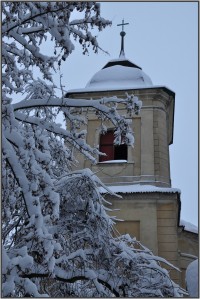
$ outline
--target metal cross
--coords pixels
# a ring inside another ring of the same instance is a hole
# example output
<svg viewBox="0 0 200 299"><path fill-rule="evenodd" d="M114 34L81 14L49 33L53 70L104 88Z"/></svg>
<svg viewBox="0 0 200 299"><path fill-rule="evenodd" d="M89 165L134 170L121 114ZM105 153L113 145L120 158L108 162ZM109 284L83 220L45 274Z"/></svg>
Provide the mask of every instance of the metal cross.
<svg viewBox="0 0 200 299"><path fill-rule="evenodd" d="M130 23L124 23L124 18L122 21L122 24L117 24L117 26L122 26L122 31L124 31L124 25L128 25Z"/></svg>

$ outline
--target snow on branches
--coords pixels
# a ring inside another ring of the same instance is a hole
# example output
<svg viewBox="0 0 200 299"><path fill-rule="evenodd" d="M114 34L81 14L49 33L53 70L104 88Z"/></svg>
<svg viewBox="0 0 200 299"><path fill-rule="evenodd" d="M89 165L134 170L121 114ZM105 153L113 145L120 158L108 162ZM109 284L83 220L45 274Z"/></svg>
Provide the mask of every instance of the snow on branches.
<svg viewBox="0 0 200 299"><path fill-rule="evenodd" d="M92 45L95 52L100 48L96 39L87 28L96 26L100 31L111 23L100 16L100 7L98 3L92 2L17 2L2 2L2 35L3 39L2 56L2 62L3 66L2 79L4 90L11 93L13 91L22 92L24 85L32 79L31 67L37 66L42 74L44 79L52 80L52 75L51 71L55 70L55 61L60 65L75 48L70 38L77 40L81 43L84 54L88 52L88 45ZM40 46L47 39L49 35L54 43L54 56L48 56L41 53ZM83 16L82 19L71 21L71 15L74 11L78 11Z"/></svg>
<svg viewBox="0 0 200 299"><path fill-rule="evenodd" d="M88 45L92 46L95 52L100 48L95 37L88 29L95 27L100 31L111 23L100 16L100 4L93 2L17 2L2 2L2 225L3 259L2 272L3 276L2 293L3 297L47 297L88 296L92 297L127 296L135 297L144 296L181 296L183 291L172 282L167 271L160 267L159 261L168 263L155 256L138 242L128 236L114 236L114 220L108 216L104 200L98 190L102 183L90 170L73 172L72 167L76 162L73 149L78 150L94 163L100 153L97 149L89 146L86 141L87 131L81 128L87 124L87 113L92 110L102 122L109 120L116 129L115 142L120 144L120 136L125 136L127 144L133 145L134 139L126 117L119 114L117 110L117 104L124 105L128 113L138 114L142 103L133 95L126 95L123 99L109 98L91 100L60 98L56 95L52 74L74 49L73 38L82 45L84 55L88 50ZM40 46L50 37L54 46L54 56L48 56L41 53ZM62 113L66 121L66 127L62 128L57 119L58 113ZM35 78L35 67L43 76L43 80ZM71 20L74 11L80 14L80 19ZM16 94L20 95L21 101L15 102Z"/></svg>

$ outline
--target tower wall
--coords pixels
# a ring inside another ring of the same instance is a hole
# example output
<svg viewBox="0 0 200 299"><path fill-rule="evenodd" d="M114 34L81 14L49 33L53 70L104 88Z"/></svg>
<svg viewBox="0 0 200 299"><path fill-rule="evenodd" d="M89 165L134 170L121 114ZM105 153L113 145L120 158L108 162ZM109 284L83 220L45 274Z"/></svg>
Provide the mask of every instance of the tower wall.
<svg viewBox="0 0 200 299"><path fill-rule="evenodd" d="M128 94L133 94L139 97L143 104L140 115L131 117L131 126L134 133L135 141L134 148L128 146L128 158L126 163L112 163L98 163L95 165L90 165L92 164L79 155L79 167L82 168L88 167L98 174L98 175L103 182L109 185L124 184L149 184L157 186L170 187L171 185L170 174L169 151L169 145L173 135L173 115L174 97L163 88L150 88L148 89L128 90ZM100 137L99 129L100 123L95 114L89 113L88 117L87 134L87 143L93 147L99 147ZM125 93L127 90L119 91L115 91L83 93L69 95L73 98L98 99L102 97L116 96L120 98L125 97ZM109 122L104 122L108 129L112 129L113 125ZM125 114L126 112L123 108L119 106L118 113Z"/></svg>
<svg viewBox="0 0 200 299"><path fill-rule="evenodd" d="M117 222L116 227L121 234L129 233L132 237L136 237L141 243L153 252L153 254L165 258L170 263L177 267L180 267L178 249L178 240L177 236L178 230L177 226L179 210L179 193L169 193L154 192L150 193L146 192L147 193L127 193L119 194L123 197L121 199L108 195L104 198L113 204L111 207L114 211L110 214L116 216L116 218L125 220L122 222ZM181 274L168 265L162 263L163 267L170 270L170 277L179 284L181 279Z"/></svg>
<svg viewBox="0 0 200 299"><path fill-rule="evenodd" d="M79 166L76 168L90 168L106 184L111 186L146 185L152 185L162 187L171 187L169 152L169 146L173 141L173 133L174 105L175 97L174 93L164 87L155 88L147 88L128 90L128 94L133 94L139 98L143 103L140 115L131 117L131 126L134 133L135 141L134 148L128 146L128 158L126 163L108 163L98 163L95 166L78 153ZM180 201L178 192L174 193L169 190L169 192L145 192L132 193L127 191L121 199L106 194L106 199L112 203L112 209L119 209L111 214L124 221L117 223L117 228L120 234L128 233L139 240L156 255L163 257L169 262L181 269L182 273L174 270L168 265L162 264L162 266L170 270L170 275L173 280L185 287L185 270L190 261L197 255L198 241L198 235L180 231L179 223L180 211ZM87 143L93 147L98 147L100 138L99 129L100 123L94 113L89 113L88 117L87 134ZM87 92L68 94L70 98L98 99L111 96L124 97L127 90L116 91ZM106 122L107 129L112 129L112 123ZM119 113L125 114L125 111L119 107Z"/></svg>

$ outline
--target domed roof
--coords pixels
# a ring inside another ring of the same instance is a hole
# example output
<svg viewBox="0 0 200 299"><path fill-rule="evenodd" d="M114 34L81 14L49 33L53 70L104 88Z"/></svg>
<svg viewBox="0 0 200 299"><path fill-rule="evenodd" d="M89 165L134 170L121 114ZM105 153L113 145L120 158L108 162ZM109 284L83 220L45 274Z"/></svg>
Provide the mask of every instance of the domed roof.
<svg viewBox="0 0 200 299"><path fill-rule="evenodd" d="M144 73L141 68L124 57L120 57L119 59L112 60L107 63L102 69L95 74L87 84L85 88L104 88L102 87L109 88L126 88L149 87L153 86L152 82L149 76Z"/></svg>

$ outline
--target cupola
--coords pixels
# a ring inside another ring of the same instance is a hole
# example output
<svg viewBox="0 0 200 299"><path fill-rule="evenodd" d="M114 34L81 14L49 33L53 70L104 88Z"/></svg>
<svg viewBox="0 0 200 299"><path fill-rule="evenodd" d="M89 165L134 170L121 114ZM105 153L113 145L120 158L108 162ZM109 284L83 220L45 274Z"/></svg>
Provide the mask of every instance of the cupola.
<svg viewBox="0 0 200 299"><path fill-rule="evenodd" d="M120 32L121 38L121 47L120 54L118 59L110 60L101 70L94 74L86 86L87 89L104 88L102 87L111 88L133 88L150 87L154 86L149 76L143 72L142 68L129 60L125 57L124 44L124 38L126 34L124 31L124 25L128 25L128 23L124 23L124 19L119 26L123 25L122 26L122 31Z"/></svg>

